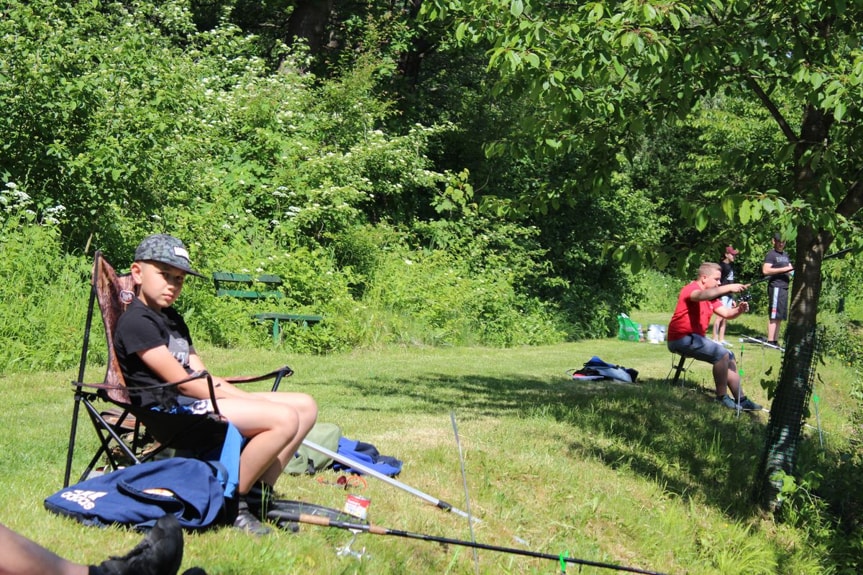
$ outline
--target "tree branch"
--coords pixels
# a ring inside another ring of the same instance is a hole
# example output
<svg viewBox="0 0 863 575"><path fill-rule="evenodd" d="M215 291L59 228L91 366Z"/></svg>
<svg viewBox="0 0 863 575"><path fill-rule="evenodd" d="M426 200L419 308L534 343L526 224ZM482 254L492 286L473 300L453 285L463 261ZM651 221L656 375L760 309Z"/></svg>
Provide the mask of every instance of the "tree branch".
<svg viewBox="0 0 863 575"><path fill-rule="evenodd" d="M863 206L863 183L858 179L851 185L846 195L836 208L836 213L848 219L854 216Z"/></svg>
<svg viewBox="0 0 863 575"><path fill-rule="evenodd" d="M745 79L747 83L770 113L779 126L781 130L789 142L798 143L798 138L789 124L777 107L755 79L750 74L745 74Z"/></svg>

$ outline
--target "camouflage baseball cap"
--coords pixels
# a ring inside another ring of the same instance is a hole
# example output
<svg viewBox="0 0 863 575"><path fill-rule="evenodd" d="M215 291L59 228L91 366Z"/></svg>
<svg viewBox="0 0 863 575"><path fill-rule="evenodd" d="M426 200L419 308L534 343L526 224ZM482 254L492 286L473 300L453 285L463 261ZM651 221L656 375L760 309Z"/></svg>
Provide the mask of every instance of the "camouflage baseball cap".
<svg viewBox="0 0 863 575"><path fill-rule="evenodd" d="M193 275L200 277L205 277L192 268L188 253L182 241L172 236L164 234L157 234L146 237L138 246L134 256L135 261L155 261L167 264Z"/></svg>

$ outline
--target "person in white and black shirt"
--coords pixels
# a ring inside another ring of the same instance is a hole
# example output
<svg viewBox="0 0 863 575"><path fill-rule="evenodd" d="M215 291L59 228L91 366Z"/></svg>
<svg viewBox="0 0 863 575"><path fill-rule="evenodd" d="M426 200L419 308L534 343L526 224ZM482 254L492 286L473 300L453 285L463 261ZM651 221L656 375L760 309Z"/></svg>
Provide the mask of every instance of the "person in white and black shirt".
<svg viewBox="0 0 863 575"><path fill-rule="evenodd" d="M730 245L725 248L722 259L719 263L721 276L720 279L720 285L726 285L734 283L735 278L733 264L735 258L740 252ZM717 315L713 325L713 339L725 347L733 347L725 339L725 335L727 324L727 320L723 317ZM726 294L720 298L722 303L725 307L732 308L736 306L736 302L730 294Z"/></svg>

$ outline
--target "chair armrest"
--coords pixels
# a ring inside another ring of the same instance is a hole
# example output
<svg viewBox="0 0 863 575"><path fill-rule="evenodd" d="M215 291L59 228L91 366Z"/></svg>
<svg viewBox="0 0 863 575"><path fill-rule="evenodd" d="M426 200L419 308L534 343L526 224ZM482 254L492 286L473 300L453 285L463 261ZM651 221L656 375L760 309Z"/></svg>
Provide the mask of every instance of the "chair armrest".
<svg viewBox="0 0 863 575"><path fill-rule="evenodd" d="M282 378L289 377L293 374L293 370L288 366L283 366L283 367L265 374L257 376L238 376L225 378L229 383L236 384L242 384L266 380L274 379L274 382L271 391L277 391Z"/></svg>
<svg viewBox="0 0 863 575"><path fill-rule="evenodd" d="M210 373L205 371L195 372L183 379L175 382L167 382L142 386L129 387L124 385L106 384L107 383L93 384L73 381L72 385L76 387L84 387L91 388L107 392L114 390L124 392L127 396L137 390L150 390L176 386L180 385L187 382L202 378L206 379L210 398L215 415L221 416L218 406L215 394L215 387Z"/></svg>

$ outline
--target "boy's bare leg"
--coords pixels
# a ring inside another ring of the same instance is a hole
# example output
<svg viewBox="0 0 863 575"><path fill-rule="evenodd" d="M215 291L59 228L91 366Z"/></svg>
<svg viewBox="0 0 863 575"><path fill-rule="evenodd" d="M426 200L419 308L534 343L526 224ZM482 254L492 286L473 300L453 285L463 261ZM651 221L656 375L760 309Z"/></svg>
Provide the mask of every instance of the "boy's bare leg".
<svg viewBox="0 0 863 575"><path fill-rule="evenodd" d="M727 353L722 359L713 364L712 370L715 384L715 388L717 397L723 397L727 392L729 381L729 376L730 372L729 365L729 356Z"/></svg>
<svg viewBox="0 0 863 575"><path fill-rule="evenodd" d="M717 397L724 397L730 389L733 399L738 400L743 396L740 384L740 376L737 370L736 361L730 360L730 355L726 355L724 358L713 365L713 373Z"/></svg>
<svg viewBox="0 0 863 575"><path fill-rule="evenodd" d="M296 452L303 440L315 424L318 410L317 405L312 397L304 393L286 392L262 392L254 396L291 408L296 411L298 419L297 431L285 447L278 455L275 462L261 475L261 480L271 486L275 485L282 472Z"/></svg>
<svg viewBox="0 0 863 575"><path fill-rule="evenodd" d="M299 428L299 417L296 411L288 406L257 399L226 398L219 401L220 412L249 440L243 450L240 460L240 481L238 487L240 494L246 494L255 482L265 474L270 472L270 468L279 461L278 457L286 451L297 436Z"/></svg>
<svg viewBox="0 0 863 575"><path fill-rule="evenodd" d="M772 342L773 341L778 341L778 335L780 331L780 325L782 320L772 319L770 321L769 319L767 340Z"/></svg>

